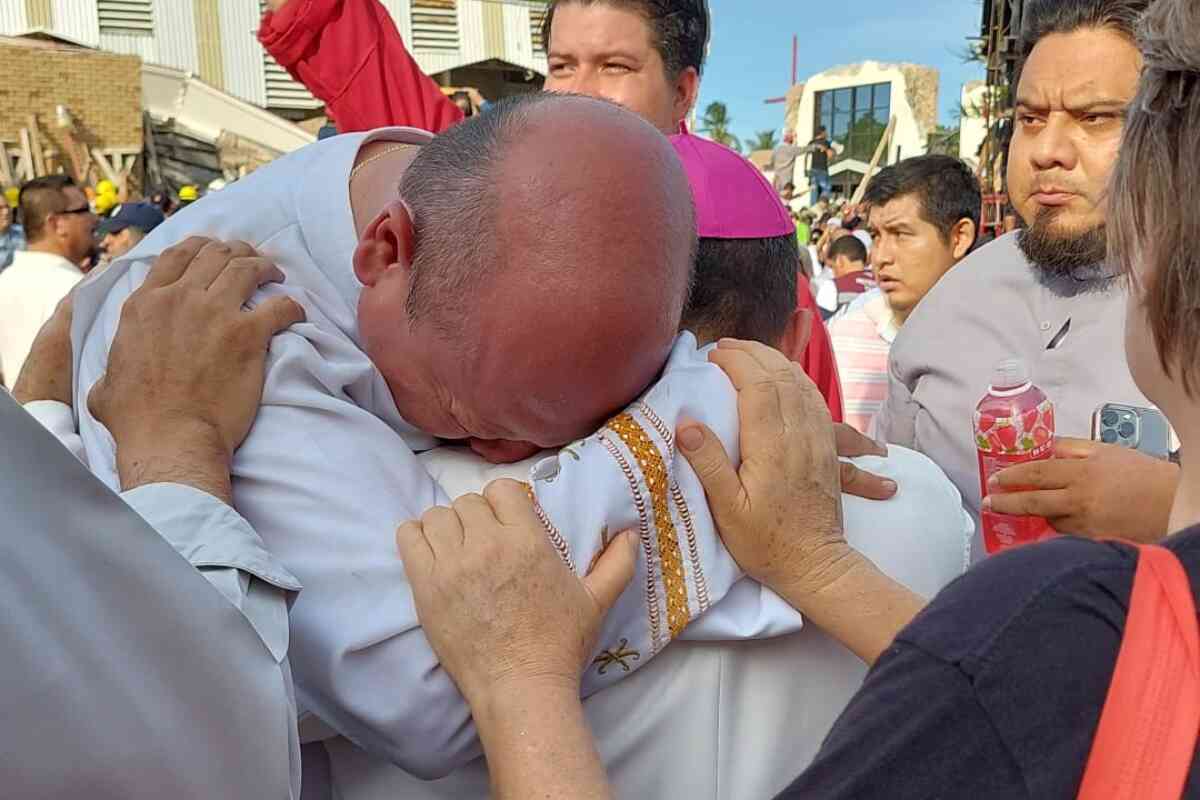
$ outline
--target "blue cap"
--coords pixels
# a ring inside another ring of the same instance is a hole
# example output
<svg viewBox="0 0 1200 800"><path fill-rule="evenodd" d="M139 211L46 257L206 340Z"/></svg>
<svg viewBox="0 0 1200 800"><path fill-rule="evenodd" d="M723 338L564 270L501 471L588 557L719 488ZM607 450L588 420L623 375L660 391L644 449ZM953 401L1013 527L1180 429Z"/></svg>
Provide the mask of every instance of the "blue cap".
<svg viewBox="0 0 1200 800"><path fill-rule="evenodd" d="M135 227L147 234L164 221L165 217L159 208L149 203L140 202L122 204L116 207L109 216L101 221L98 227L98 233L102 236L118 233L128 227Z"/></svg>

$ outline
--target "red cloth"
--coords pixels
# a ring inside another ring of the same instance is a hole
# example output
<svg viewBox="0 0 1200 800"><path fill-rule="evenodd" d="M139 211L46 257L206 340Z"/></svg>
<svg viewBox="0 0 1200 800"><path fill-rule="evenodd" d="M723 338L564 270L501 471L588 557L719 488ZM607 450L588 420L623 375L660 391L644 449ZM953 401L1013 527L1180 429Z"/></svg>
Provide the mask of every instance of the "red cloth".
<svg viewBox="0 0 1200 800"><path fill-rule="evenodd" d="M843 422L843 404L840 380L830 338L806 278L801 275L798 282L797 301L798 308L809 310L811 314L811 335L806 347L802 351L784 353L792 360L800 364L825 398L835 422Z"/></svg>
<svg viewBox="0 0 1200 800"><path fill-rule="evenodd" d="M438 85L422 71L408 51L388 11L376 0L292 0L277 11L264 14L257 37L269 54L324 103L340 134L389 126L408 126L438 133L464 119L461 109L443 95Z"/></svg>
<svg viewBox="0 0 1200 800"><path fill-rule="evenodd" d="M463 120L463 113L420 68L407 50L388 11L376 0L291 0L278 11L265 13L257 37L269 54L325 104L340 134L396 125L418 128L438 133ZM806 350L787 355L802 365L827 400L835 421L842 421L842 401L839 379L829 337L806 281L802 280L798 292L798 306L813 311L812 334Z"/></svg>

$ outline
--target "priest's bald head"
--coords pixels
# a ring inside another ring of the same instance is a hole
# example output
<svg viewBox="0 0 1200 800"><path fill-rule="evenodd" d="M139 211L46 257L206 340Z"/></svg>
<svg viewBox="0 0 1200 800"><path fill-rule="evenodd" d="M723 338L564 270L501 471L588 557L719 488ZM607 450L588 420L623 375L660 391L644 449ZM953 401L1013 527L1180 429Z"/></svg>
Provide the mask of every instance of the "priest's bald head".
<svg viewBox="0 0 1200 800"><path fill-rule="evenodd" d="M586 435L645 388L661 369L676 335L691 278L696 231L687 179L667 139L643 119L604 100L540 93L512 100L448 130L422 148L402 177L398 195L362 230L354 270L364 287L359 305L359 327L366 351L386 379L402 415L423 431L446 438L481 440L523 441L550 448Z"/></svg>

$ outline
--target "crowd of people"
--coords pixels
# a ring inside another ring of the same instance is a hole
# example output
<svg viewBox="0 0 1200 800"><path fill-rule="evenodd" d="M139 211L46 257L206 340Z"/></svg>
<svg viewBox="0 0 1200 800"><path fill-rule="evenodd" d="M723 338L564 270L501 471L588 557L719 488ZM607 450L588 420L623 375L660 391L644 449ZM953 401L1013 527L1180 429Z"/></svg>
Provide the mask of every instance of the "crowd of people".
<svg viewBox="0 0 1200 800"><path fill-rule="evenodd" d="M270 54L325 102L339 130L167 218L155 203L123 203L100 222L85 191L61 175L27 183L0 219L0 365L17 406L0 393L0 481L19 528L0 542L0 639L11 644L0 755L14 797L472 797L1167 798L1200 796L1193 759L1200 722L1200 490L1183 457L1198 417L1195 228L1200 143L1200 6L1193 0L1030 0L1025 9L1007 170L1014 229L983 242L980 182L952 156L914 156L880 170L853 206L830 196L828 168L838 149L823 130L804 148L786 134L771 182L741 155L686 131L712 31L702 0L553 0L547 9L548 91L494 103L450 97L418 69L379 0L270 0L258 37ZM995 362L1022 358L1058 412L1054 459L1011 467L981 486L971 419ZM1107 401L1163 411L1182 444L1170 461L1090 439L1093 410ZM982 514L1040 515L1064 536L987 558L978 527ZM814 188L800 212L789 176L804 168ZM80 284L99 234L109 259ZM47 613L48 590L65 576L69 582Z"/></svg>

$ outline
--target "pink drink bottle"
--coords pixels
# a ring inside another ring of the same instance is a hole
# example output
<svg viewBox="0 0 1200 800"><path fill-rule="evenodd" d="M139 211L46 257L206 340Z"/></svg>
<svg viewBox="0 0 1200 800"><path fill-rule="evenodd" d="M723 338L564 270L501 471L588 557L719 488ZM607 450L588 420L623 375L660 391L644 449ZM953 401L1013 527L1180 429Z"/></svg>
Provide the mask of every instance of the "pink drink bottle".
<svg viewBox="0 0 1200 800"><path fill-rule="evenodd" d="M1028 365L1020 359L1009 359L1000 362L995 366L989 391L979 403L974 416L974 430L978 453L982 497L988 496L988 481L994 474L1014 465L1051 458L1053 454L1055 427L1053 404L1040 389L1032 384ZM1013 547L1037 541L1056 535L1050 524L1041 517L1008 515L983 512L981 518L986 551L991 554Z"/></svg>

